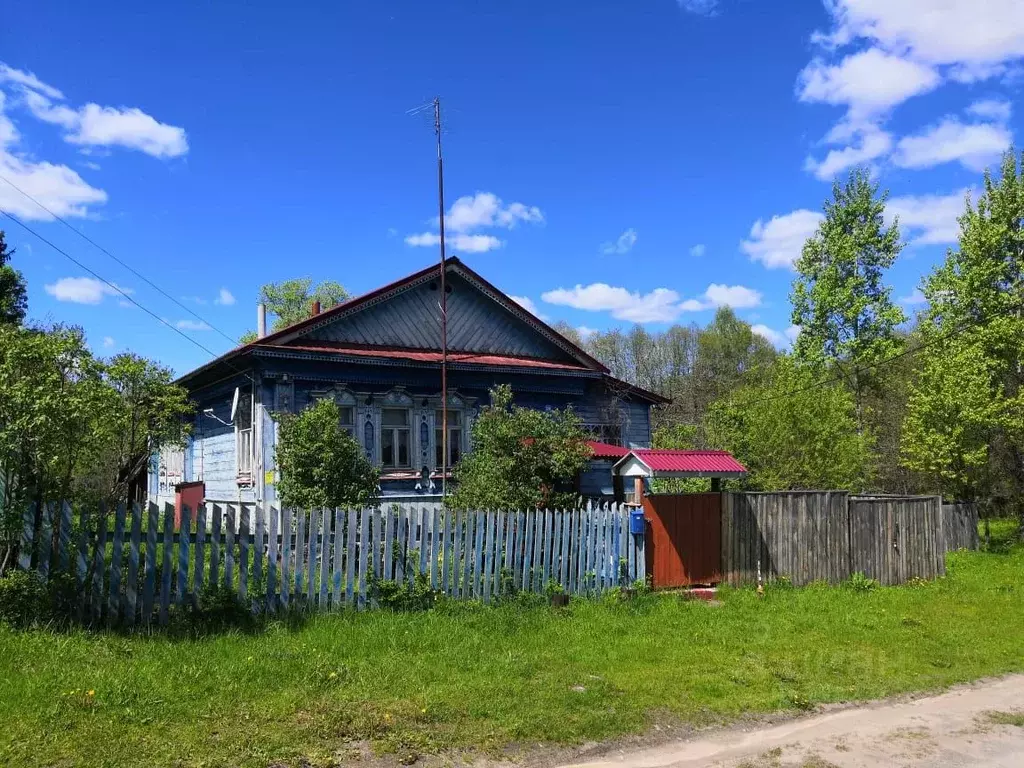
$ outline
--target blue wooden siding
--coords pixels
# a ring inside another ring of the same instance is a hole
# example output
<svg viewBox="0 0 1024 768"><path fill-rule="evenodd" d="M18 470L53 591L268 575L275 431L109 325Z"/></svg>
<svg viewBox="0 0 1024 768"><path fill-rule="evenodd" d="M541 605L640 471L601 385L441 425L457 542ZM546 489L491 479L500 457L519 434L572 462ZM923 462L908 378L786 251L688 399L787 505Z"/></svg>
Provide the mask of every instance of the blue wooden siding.
<svg viewBox="0 0 1024 768"><path fill-rule="evenodd" d="M614 462L610 460L591 460L581 474L580 479L580 494L587 498L610 498L614 496L612 469Z"/></svg>
<svg viewBox="0 0 1024 768"><path fill-rule="evenodd" d="M453 288L447 299L448 317L448 345L451 350L495 354L525 356L575 363L570 355L461 277L452 274L447 283ZM424 349L438 349L440 345L440 329L438 317L439 292L435 283L428 282L410 288L391 299L365 308L314 330L305 337L330 341Z"/></svg>

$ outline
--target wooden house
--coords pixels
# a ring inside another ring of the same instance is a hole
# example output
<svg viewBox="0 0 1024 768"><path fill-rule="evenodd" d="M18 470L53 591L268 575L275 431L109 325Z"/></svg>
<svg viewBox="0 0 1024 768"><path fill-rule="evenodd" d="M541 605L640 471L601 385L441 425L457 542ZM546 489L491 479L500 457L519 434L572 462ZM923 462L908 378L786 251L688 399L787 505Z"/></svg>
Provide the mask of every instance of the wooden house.
<svg viewBox="0 0 1024 768"><path fill-rule="evenodd" d="M435 497L440 493L441 437L439 266L432 266L374 291L319 313L317 306L305 320L241 346L181 377L197 407L193 435L184 450L165 450L151 463L149 499L174 503L175 489L184 483L202 483L202 496L211 501L276 501L275 414L298 411L320 398L333 398L340 407L343 424L382 470L381 491L385 497ZM456 259L447 262L449 454L445 463L450 468L471 447L472 424L493 385L510 384L517 404L540 409L573 407L595 439L605 444L632 447L650 446L650 408L664 399L611 377L607 368ZM601 457L580 480L580 491L588 496L609 495L612 485L609 457Z"/></svg>

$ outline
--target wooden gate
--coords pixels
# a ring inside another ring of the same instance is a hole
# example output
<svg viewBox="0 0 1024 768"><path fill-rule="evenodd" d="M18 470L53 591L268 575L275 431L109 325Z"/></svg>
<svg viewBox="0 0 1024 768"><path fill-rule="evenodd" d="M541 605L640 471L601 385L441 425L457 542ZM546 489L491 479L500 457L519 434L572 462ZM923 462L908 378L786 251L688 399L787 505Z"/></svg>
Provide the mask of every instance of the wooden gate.
<svg viewBox="0 0 1024 768"><path fill-rule="evenodd" d="M651 533L647 546L648 567L655 589L717 583L721 581L721 493L703 493L678 495L652 495L643 497L643 505Z"/></svg>

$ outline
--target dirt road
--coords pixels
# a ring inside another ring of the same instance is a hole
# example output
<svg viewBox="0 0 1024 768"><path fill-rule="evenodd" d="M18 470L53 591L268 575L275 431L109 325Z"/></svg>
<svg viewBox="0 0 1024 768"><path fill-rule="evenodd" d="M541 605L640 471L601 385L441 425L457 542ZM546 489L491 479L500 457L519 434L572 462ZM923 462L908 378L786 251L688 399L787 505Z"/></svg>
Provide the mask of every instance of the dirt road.
<svg viewBox="0 0 1024 768"><path fill-rule="evenodd" d="M575 764L573 768L770 768L888 768L892 766L923 766L945 768L974 766L1017 768L1024 766L1024 674L962 687L941 695L896 703L881 703L804 718L757 730L733 729L640 751L611 753L597 761Z"/></svg>

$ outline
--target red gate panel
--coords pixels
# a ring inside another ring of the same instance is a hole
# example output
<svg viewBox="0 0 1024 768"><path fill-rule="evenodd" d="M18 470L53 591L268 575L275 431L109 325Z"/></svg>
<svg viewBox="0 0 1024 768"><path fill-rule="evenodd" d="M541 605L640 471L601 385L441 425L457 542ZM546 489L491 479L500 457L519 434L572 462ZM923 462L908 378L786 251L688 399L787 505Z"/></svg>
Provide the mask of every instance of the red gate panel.
<svg viewBox="0 0 1024 768"><path fill-rule="evenodd" d="M721 581L721 493L698 494L645 496L642 503L650 526L650 537L647 542L648 566L655 588L677 587L717 583Z"/></svg>

